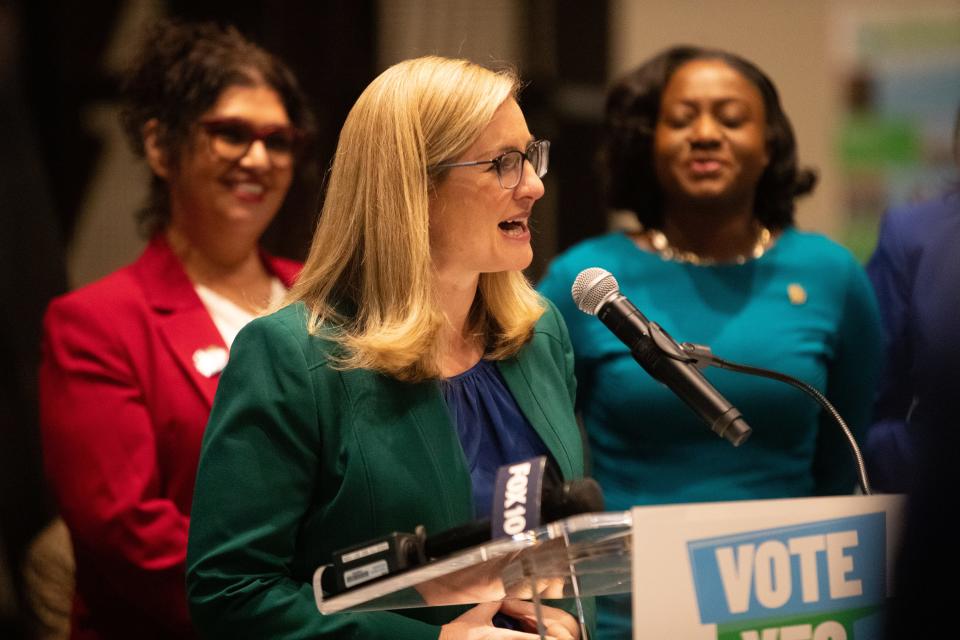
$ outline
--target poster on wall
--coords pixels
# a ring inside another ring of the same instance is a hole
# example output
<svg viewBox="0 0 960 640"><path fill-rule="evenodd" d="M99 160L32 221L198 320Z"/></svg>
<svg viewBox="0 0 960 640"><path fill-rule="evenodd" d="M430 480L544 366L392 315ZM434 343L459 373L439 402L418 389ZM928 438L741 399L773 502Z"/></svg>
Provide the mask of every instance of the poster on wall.
<svg viewBox="0 0 960 640"><path fill-rule="evenodd" d="M880 217L889 206L930 198L950 187L958 178L952 133L960 105L960 6L956 3L904 3L900 5L839 2L830 4L830 55L843 103L834 145L841 173L844 228L841 239L860 259L866 259L874 246Z"/></svg>

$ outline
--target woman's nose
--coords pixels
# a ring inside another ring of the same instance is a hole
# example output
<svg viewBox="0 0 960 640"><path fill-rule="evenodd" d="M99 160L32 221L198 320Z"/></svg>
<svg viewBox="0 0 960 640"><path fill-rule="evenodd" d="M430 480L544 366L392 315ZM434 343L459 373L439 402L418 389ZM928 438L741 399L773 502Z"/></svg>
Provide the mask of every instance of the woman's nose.
<svg viewBox="0 0 960 640"><path fill-rule="evenodd" d="M706 145L718 143L722 137L721 128L714 118L707 115L702 115L695 120L691 128L691 143L695 145Z"/></svg>
<svg viewBox="0 0 960 640"><path fill-rule="evenodd" d="M524 159L521 179L519 183L514 189L514 195L518 198L532 198L536 201L544 195L545 189L542 179L538 176L536 171L532 164L528 161Z"/></svg>
<svg viewBox="0 0 960 640"><path fill-rule="evenodd" d="M241 157L240 162L241 166L248 168L261 169L261 170L270 168L271 163L269 154L262 140L254 140L251 144L246 153Z"/></svg>

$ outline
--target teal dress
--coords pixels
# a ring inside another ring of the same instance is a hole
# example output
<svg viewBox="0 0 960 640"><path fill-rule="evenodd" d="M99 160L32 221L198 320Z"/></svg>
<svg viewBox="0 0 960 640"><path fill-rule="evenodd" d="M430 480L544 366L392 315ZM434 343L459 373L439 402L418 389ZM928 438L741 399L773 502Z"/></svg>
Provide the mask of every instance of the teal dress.
<svg viewBox="0 0 960 640"><path fill-rule="evenodd" d="M741 411L754 433L739 449L719 438L679 399L651 378L631 357L626 347L597 319L577 310L569 290L580 270L601 266L616 276L622 292L651 320L657 322L678 341L707 345L721 358L790 374L825 392L861 442L868 422L880 355L880 325L874 297L864 272L846 250L822 236L788 228L764 256L742 265L699 266L668 261L638 248L630 238L620 232L588 240L564 253L552 263L538 289L556 303L568 326L575 355L579 408L589 437L593 476L601 483L609 510L624 510L636 505L791 497L850 493L855 487L855 467L840 430L806 394L782 383L717 369L705 370L705 377ZM599 601L601 637L629 637L629 599L620 598L619 607Z"/></svg>

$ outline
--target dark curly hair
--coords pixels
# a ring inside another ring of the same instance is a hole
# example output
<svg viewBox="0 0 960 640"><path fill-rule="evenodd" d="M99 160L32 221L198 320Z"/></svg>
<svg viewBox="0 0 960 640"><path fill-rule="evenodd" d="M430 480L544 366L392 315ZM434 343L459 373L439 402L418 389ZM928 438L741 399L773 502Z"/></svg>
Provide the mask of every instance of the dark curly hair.
<svg viewBox="0 0 960 640"><path fill-rule="evenodd" d="M791 226L794 220L794 199L813 190L817 177L811 169L798 169L793 129L781 106L777 90L767 75L749 61L725 51L692 46L676 46L663 51L623 77L610 89L606 103L603 137L600 150L599 165L608 204L611 208L632 210L645 228L660 228L663 224L663 192L655 174L653 153L655 132L663 91L676 70L689 61L700 59L718 59L739 72L757 87L763 99L766 113L766 135L770 161L757 184L754 202L754 217L769 229L776 230Z"/></svg>
<svg viewBox="0 0 960 640"><path fill-rule="evenodd" d="M199 117L214 105L224 90L232 86L269 86L277 92L292 124L305 133L308 141L314 132L314 118L294 75L282 61L244 37L232 26L222 27L214 23L183 23L172 20L162 20L148 28L141 52L124 75L121 86L122 99L121 122L133 151L142 157L145 153L143 131L145 124L153 118L159 122L158 144L175 165L189 140ZM138 214L138 222L144 234L151 235L165 228L170 219L168 183L158 176L153 175L148 203Z"/></svg>

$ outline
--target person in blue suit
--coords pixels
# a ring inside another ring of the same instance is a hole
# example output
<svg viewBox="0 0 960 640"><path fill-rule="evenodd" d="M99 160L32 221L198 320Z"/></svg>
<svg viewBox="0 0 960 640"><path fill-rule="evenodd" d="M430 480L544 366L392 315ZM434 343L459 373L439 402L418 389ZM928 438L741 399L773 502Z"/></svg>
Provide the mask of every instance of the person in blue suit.
<svg viewBox="0 0 960 640"><path fill-rule="evenodd" d="M956 476L956 453L960 447L955 406L960 376L960 260L956 251L960 244L960 181L934 200L891 208L884 217L877 246L866 268L878 296L885 337L885 357L875 407L875 422L870 431L865 456L873 486L880 491L908 493L909 498L894 587L895 597L888 607L887 638L934 637L953 624L947 591L934 587L960 570L960 561L952 550L956 532L946 524L950 491ZM954 158L960 168L960 113L958 109L954 132Z"/></svg>
<svg viewBox="0 0 960 640"><path fill-rule="evenodd" d="M929 433L957 424L953 408L960 374L960 332L957 318L960 313L960 259L956 256L960 242L960 183L936 199L892 208L884 215L877 247L866 267L879 301L885 339L885 358L875 408L875 422L870 432L865 452L872 481L876 489L893 492L908 492L911 488L918 470L916 461ZM956 140L960 133L960 116L959 112L955 138L955 156L960 167L960 150Z"/></svg>

